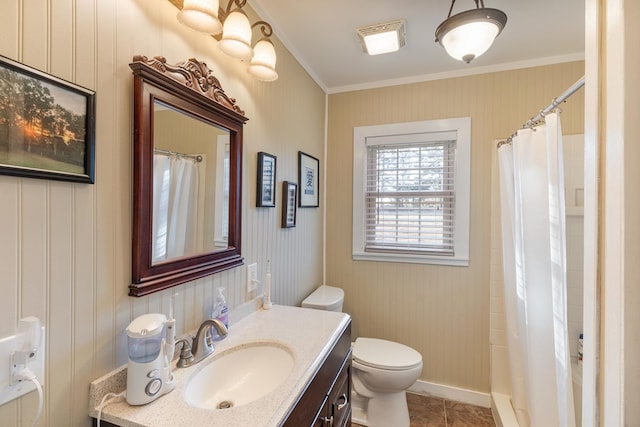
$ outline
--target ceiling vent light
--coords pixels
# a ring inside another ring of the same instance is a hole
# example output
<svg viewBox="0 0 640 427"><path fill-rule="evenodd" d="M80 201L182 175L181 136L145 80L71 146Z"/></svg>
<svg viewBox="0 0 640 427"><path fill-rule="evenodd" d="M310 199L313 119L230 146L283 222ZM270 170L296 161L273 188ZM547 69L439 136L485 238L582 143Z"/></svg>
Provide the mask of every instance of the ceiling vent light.
<svg viewBox="0 0 640 427"><path fill-rule="evenodd" d="M455 59L469 63L474 59L486 52L503 29L507 21L507 17L505 13L497 9L485 8L483 0L475 0L476 8L450 16L456 0L452 1L447 19L438 26L435 33L436 39L445 49L449 55Z"/></svg>
<svg viewBox="0 0 640 427"><path fill-rule="evenodd" d="M393 52L398 50L405 45L405 19L399 20L362 27L356 30L361 42L364 52L370 55L375 55Z"/></svg>

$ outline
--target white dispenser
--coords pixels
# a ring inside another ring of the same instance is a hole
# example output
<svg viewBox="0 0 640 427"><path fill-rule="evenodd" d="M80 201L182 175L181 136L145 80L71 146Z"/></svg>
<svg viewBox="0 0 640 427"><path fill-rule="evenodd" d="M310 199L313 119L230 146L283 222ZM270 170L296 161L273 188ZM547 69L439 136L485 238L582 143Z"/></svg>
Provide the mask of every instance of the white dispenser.
<svg viewBox="0 0 640 427"><path fill-rule="evenodd" d="M167 328L173 335L173 319L168 321L165 314L153 313L139 316L130 323L126 330L128 341L128 350L127 389L126 398L128 403L132 405L140 405L148 403L167 393L175 388L175 381L172 376L169 357L174 353L168 347L173 345L173 336L166 338Z"/></svg>
<svg viewBox="0 0 640 427"><path fill-rule="evenodd" d="M225 289L222 287L218 289L218 294L216 298L216 308L215 310L216 314L216 318L219 320L228 328L228 307L224 293Z"/></svg>

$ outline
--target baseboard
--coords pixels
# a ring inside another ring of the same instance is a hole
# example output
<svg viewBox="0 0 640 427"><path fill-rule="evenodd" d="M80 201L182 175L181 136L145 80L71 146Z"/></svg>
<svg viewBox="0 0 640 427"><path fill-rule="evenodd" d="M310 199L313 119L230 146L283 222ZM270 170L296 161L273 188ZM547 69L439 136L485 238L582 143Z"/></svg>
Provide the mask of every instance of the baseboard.
<svg viewBox="0 0 640 427"><path fill-rule="evenodd" d="M418 380L406 391L413 393L438 397L445 399L487 408L491 408L491 399L490 394L466 389Z"/></svg>

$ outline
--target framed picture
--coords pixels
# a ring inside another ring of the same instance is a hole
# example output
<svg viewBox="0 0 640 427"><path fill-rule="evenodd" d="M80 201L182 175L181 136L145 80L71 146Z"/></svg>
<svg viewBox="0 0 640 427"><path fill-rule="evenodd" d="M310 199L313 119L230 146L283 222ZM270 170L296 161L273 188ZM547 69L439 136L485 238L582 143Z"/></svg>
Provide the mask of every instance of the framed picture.
<svg viewBox="0 0 640 427"><path fill-rule="evenodd" d="M299 195L299 207L319 207L319 159L302 152L298 153L299 172L298 181L300 186Z"/></svg>
<svg viewBox="0 0 640 427"><path fill-rule="evenodd" d="M94 183L95 125L95 92L4 57L0 56L0 174L34 178L90 183Z"/></svg>
<svg viewBox="0 0 640 427"><path fill-rule="evenodd" d="M282 216L282 228L288 228L296 226L297 200L297 184L293 182L283 181L283 193Z"/></svg>
<svg viewBox="0 0 640 427"><path fill-rule="evenodd" d="M276 157L264 152L259 152L258 155L257 182L256 203L256 207L275 207L276 193Z"/></svg>

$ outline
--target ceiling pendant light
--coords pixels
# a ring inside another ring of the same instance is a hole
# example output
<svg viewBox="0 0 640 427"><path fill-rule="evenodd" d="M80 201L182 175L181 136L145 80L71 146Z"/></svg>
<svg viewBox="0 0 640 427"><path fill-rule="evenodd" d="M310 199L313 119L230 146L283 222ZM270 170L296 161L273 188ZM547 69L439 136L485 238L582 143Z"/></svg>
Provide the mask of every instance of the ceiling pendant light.
<svg viewBox="0 0 640 427"><path fill-rule="evenodd" d="M222 25L218 18L219 0L184 0L182 9L178 12L177 17L179 22L195 30L215 35L222 31Z"/></svg>
<svg viewBox="0 0 640 427"><path fill-rule="evenodd" d="M507 21L507 17L505 13L497 9L485 8L483 0L475 0L476 8L450 16L456 0L452 1L447 19L438 26L435 33L436 39L445 49L449 55L455 59L469 63L474 59L486 52L503 29Z"/></svg>

